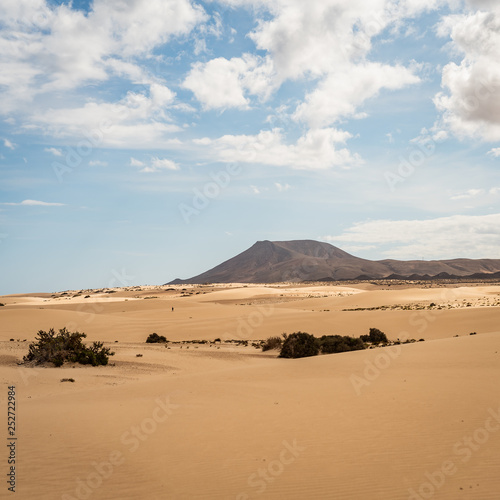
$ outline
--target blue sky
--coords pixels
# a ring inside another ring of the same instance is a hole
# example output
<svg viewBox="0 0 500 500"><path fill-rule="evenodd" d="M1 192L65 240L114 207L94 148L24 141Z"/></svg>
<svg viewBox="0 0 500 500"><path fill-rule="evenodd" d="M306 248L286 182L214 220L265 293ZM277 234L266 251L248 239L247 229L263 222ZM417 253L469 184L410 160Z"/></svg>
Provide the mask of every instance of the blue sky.
<svg viewBox="0 0 500 500"><path fill-rule="evenodd" d="M4 1L0 7L0 294L161 283L198 274L262 240L314 239L327 241L365 259L499 258L500 230L500 5L489 0L212 0L102 0L67 3L41 0Z"/></svg>

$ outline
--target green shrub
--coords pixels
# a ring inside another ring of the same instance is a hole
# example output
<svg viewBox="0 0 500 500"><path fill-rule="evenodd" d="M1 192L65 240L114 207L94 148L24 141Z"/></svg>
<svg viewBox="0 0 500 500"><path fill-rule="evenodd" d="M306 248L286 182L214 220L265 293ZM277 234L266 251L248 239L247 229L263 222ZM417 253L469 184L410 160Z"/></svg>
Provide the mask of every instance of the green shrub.
<svg viewBox="0 0 500 500"><path fill-rule="evenodd" d="M146 340L146 343L166 343L167 341L166 337L161 335L161 336L156 333L151 333Z"/></svg>
<svg viewBox="0 0 500 500"><path fill-rule="evenodd" d="M355 338L347 336L333 335L327 336L322 336L319 340L321 352L324 354L328 354L352 351L365 349L366 347L363 341L359 338Z"/></svg>
<svg viewBox="0 0 500 500"><path fill-rule="evenodd" d="M57 367L62 366L65 361L83 364L91 364L92 366L107 365L110 356L115 354L108 348L104 347L102 342L95 342L88 348L81 340L87 337L85 333L74 332L72 333L65 328L60 329L57 335L52 327L48 332L40 330L37 335L34 342L29 345L29 353L22 359L26 362L34 361L37 365L46 362L51 362Z"/></svg>
<svg viewBox="0 0 500 500"><path fill-rule="evenodd" d="M273 336L266 339L262 345L262 351L265 351L277 349L281 349L283 343L283 339L277 336Z"/></svg>
<svg viewBox="0 0 500 500"><path fill-rule="evenodd" d="M290 334L286 337L283 343L279 357L286 358L299 358L313 356L317 355L319 352L319 344L318 339L308 333L300 332Z"/></svg>
<svg viewBox="0 0 500 500"><path fill-rule="evenodd" d="M388 343L388 340L386 336L383 332L376 328L370 328L369 335L362 335L360 336L361 340L365 342L369 342L375 344L384 343Z"/></svg>

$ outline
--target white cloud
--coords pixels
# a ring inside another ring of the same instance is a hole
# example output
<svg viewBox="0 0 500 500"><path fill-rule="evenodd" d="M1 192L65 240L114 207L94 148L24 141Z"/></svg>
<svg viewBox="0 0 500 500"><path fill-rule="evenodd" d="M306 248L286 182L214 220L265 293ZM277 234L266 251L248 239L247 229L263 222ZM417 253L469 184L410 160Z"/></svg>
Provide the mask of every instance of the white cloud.
<svg viewBox="0 0 500 500"><path fill-rule="evenodd" d="M485 193L483 189L469 189L469 190L457 194L451 197L451 200L462 200L475 198L480 195Z"/></svg>
<svg viewBox="0 0 500 500"><path fill-rule="evenodd" d="M281 192L287 191L292 188L291 187L288 183L283 184L276 182L275 185L278 191Z"/></svg>
<svg viewBox="0 0 500 500"><path fill-rule="evenodd" d="M335 167L347 167L361 163L360 157L352 154L345 148L337 149L336 144L345 142L352 136L347 132L331 128L310 130L300 137L295 144L284 144L281 130L277 128L269 131L262 131L256 135L226 135L214 140L204 138L194 142L197 144L210 147L212 151L219 161L232 162L257 163L276 166L284 166L296 169L320 170Z"/></svg>
<svg viewBox="0 0 500 500"><path fill-rule="evenodd" d="M215 12L212 17L213 22L210 23L200 24L197 30L197 34L194 39L194 54L197 55L209 52L207 48L206 37L211 36L220 39L224 31L222 19L219 13Z"/></svg>
<svg viewBox="0 0 500 500"><path fill-rule="evenodd" d="M259 57L249 54L245 54L240 58L233 58L229 60L222 57L213 59L206 63L198 62L194 64L183 83L184 87L192 91L205 109L228 108L235 108L248 109L249 101L245 94L255 95L263 99L268 97L273 88L273 69L270 59Z"/></svg>
<svg viewBox="0 0 500 500"><path fill-rule="evenodd" d="M131 157L130 160L130 166L137 167L145 167L146 165L145 163L135 158Z"/></svg>
<svg viewBox="0 0 500 500"><path fill-rule="evenodd" d="M442 112L442 125L460 137L476 137L490 141L500 140L500 67L498 63L500 56L500 11L497 7L496 12L481 11L465 14L448 16L440 23L438 33L444 37L451 36L453 48L464 57L458 65L453 61L444 67L442 73L442 85L446 90L436 95L434 101L438 110ZM482 2L481 6L486 8L491 7L492 3ZM474 2L478 7L480 2Z"/></svg>
<svg viewBox="0 0 500 500"><path fill-rule="evenodd" d="M13 150L17 147L17 145L13 143L13 142L6 138L3 139L4 145L5 147L10 149Z"/></svg>
<svg viewBox="0 0 500 500"><path fill-rule="evenodd" d="M1 2L0 17L4 26L0 38L0 63L2 67L0 82L4 87L1 111L5 113L28 106L37 95L56 90L72 89L87 83L104 81L117 72L134 79L141 78L142 72L133 59L148 55L154 48L165 43L173 37L187 35L197 24L208 19L202 8L188 0L128 0L125 5L121 0L96 0L92 2L90 12L86 14L67 5L52 5L43 0L19 0L15 2Z"/></svg>
<svg viewBox="0 0 500 500"><path fill-rule="evenodd" d="M365 59L371 48L371 39L390 25L446 2L440 0L416 1L408 0L396 3L391 0L326 0L307 2L300 0L221 0L233 6L252 6L255 12L267 11L266 15L259 19L257 28L249 35L259 49L266 52L266 56L257 58L248 54L233 59L217 58L205 63L196 63L184 83L187 88L191 89L206 109L233 107L244 109L249 107L249 93L265 99L285 81L303 78L319 78L320 82L317 88L308 95L304 104L298 107L295 117L319 127L329 125L339 117L357 115L356 108L367 99L377 94L382 88L399 89L406 85L418 83L420 79L408 68L367 62Z"/></svg>
<svg viewBox="0 0 500 500"><path fill-rule="evenodd" d="M139 160L135 158L131 157L130 160L130 165L134 167L138 167L140 172L145 173L151 173L158 172L164 170L179 170L179 165L173 161L168 159L162 159L157 157L153 157L149 163Z"/></svg>
<svg viewBox="0 0 500 500"><path fill-rule="evenodd" d="M21 201L23 202L17 203L2 203L3 205L22 206L64 206L64 204L60 203L53 203L34 200L28 200L30 199L26 200Z"/></svg>
<svg viewBox="0 0 500 500"><path fill-rule="evenodd" d="M68 138L90 142L93 147L133 147L140 148L157 147L162 148L171 146L167 139L171 134L183 130L179 126L172 124L166 110L172 106L175 99L175 94L165 86L158 84L150 84L149 89L149 96L144 93L128 92L124 98L115 103L91 101L79 108L52 109L34 114L31 118L31 123L23 127L28 130L38 130L45 134L61 139Z"/></svg>
<svg viewBox="0 0 500 500"><path fill-rule="evenodd" d="M63 156L63 154L62 150L54 147L49 147L51 148L45 148L44 151L49 153L55 156L59 156L57 157Z"/></svg>
<svg viewBox="0 0 500 500"><path fill-rule="evenodd" d="M364 59L372 48L371 39L380 34L388 27L398 29L405 19L415 17L422 13L453 2L453 0L370 0L316 0L308 2L301 0L219 0L232 6L248 6L258 12L267 11L261 17L256 28L250 35L259 49L271 55L278 76L281 81L300 78L304 76L321 77L350 62L354 64Z"/></svg>
<svg viewBox="0 0 500 500"><path fill-rule="evenodd" d="M377 63L364 63L366 64L340 66L337 70L332 70L326 78L322 80L314 91L307 95L305 101L298 106L293 116L296 120L305 121L311 126L320 127L329 125L343 117L356 117L359 106L368 99L375 96L384 88L395 90L410 84L419 83L419 78L406 68L399 66L390 66Z"/></svg>
<svg viewBox="0 0 500 500"><path fill-rule="evenodd" d="M487 154L492 156L496 158L499 157L500 157L500 148L492 148Z"/></svg>
<svg viewBox="0 0 500 500"><path fill-rule="evenodd" d="M108 162L99 160L92 160L88 162L89 166L103 166L103 167L108 165Z"/></svg>
<svg viewBox="0 0 500 500"><path fill-rule="evenodd" d="M468 216L458 215L427 220L377 220L357 223L339 235L321 238L340 246L344 243L383 246L390 246L383 253L387 258L406 259L419 259L423 258L436 259L465 257L474 258L500 258L500 236L500 213L480 216Z"/></svg>

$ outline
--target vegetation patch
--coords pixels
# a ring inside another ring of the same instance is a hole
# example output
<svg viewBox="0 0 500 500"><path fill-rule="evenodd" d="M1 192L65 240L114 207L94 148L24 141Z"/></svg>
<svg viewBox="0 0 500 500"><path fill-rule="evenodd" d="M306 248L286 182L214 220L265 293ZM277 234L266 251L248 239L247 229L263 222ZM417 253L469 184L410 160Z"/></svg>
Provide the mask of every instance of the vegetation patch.
<svg viewBox="0 0 500 500"><path fill-rule="evenodd" d="M319 346L318 339L312 335L304 332L297 332L286 336L281 349L279 357L284 358L298 358L314 356L319 353Z"/></svg>
<svg viewBox="0 0 500 500"><path fill-rule="evenodd" d="M387 344L388 340L386 336L383 332L376 328L370 328L369 333L369 335L362 335L361 334L360 339L365 342L369 342L373 344L381 344L379 343Z"/></svg>
<svg viewBox="0 0 500 500"><path fill-rule="evenodd" d="M270 350L281 349L281 348L283 344L283 340L281 337L277 336L273 336L266 339L262 345L262 351L266 351Z"/></svg>
<svg viewBox="0 0 500 500"><path fill-rule="evenodd" d="M95 342L89 347L82 342L82 339L86 338L86 334L77 332L70 333L66 328L60 329L57 335L52 327L48 332L40 330L37 335L34 342L29 345L29 352L23 359L24 362L33 362L36 364L41 364L47 362L51 362L57 367L62 366L64 362L73 362L83 364L89 364L93 366L104 365L108 365L109 357L115 354L108 348L104 347L102 342Z"/></svg>
<svg viewBox="0 0 500 500"><path fill-rule="evenodd" d="M319 354L329 354L353 351L366 349L369 345L370 349L375 345L386 345L391 344L384 333L376 328L370 328L368 335L362 335L358 338L349 336L335 335L323 335L320 339L314 336L304 332L297 332L289 335L283 334L284 341L282 343L279 357L286 358L297 358L313 356ZM278 337L271 337L265 342L269 342L273 339L282 340Z"/></svg>
<svg viewBox="0 0 500 500"><path fill-rule="evenodd" d="M319 340L320 349L322 354L331 354L335 353L346 352L365 349L366 347L365 343L360 338L356 338L348 336L334 335L330 335L328 336L322 336Z"/></svg>
<svg viewBox="0 0 500 500"><path fill-rule="evenodd" d="M156 333L151 333L146 340L146 343L166 343L168 342L165 336L161 335L159 335Z"/></svg>

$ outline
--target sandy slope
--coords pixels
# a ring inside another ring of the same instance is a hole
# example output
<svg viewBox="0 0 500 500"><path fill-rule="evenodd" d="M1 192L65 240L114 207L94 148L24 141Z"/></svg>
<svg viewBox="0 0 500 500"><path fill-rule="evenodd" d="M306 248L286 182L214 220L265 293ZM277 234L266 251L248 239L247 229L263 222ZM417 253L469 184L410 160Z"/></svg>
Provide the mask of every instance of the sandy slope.
<svg viewBox="0 0 500 500"><path fill-rule="evenodd" d="M334 290L328 286L320 296L312 296L317 290L302 288L258 289L234 287L234 294L220 290L180 298L180 292L144 291L158 299L135 298L137 291L120 293L120 297L86 299L84 312L76 299L3 297L0 302L9 304L0 310L0 369L2 408L5 408L6 385L15 383L18 395L18 498L165 499L398 499L421 498L482 500L497 499L500 491L500 352L499 307L478 304L499 294L500 287L462 287L454 292L453 299L479 302L445 310L401 310L341 311L351 307L374 307L387 304L445 303L442 289L378 289ZM364 333L369 326L377 326L396 338L401 331L427 342L297 360L283 360L250 347L174 345L168 348L143 344L145 334L155 330L173 340L249 334L249 339L301 328L312 333ZM16 365L37 329L73 323L93 337L110 342L116 351L112 367L25 368ZM427 313L427 327L415 323ZM76 383L60 382L62 377L73 377Z"/></svg>

